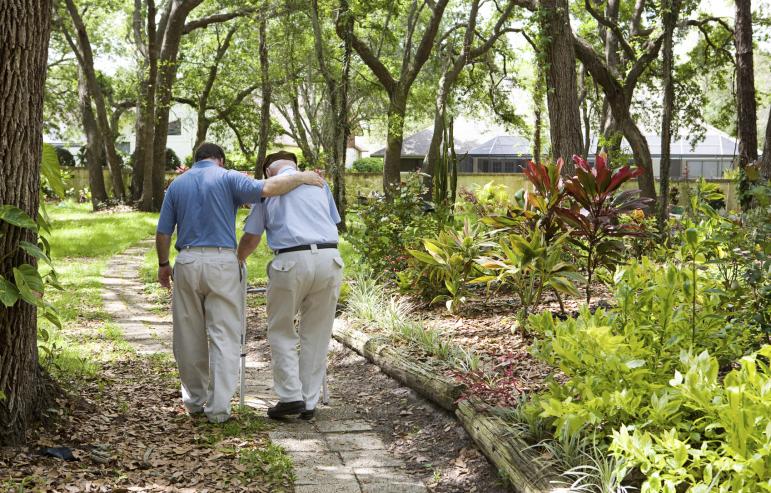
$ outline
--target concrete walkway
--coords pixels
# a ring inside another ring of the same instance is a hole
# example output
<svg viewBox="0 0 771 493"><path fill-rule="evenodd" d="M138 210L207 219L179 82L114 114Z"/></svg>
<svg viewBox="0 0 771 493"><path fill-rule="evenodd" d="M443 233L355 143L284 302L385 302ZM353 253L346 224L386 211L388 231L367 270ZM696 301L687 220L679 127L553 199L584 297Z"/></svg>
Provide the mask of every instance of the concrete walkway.
<svg viewBox="0 0 771 493"><path fill-rule="evenodd" d="M293 459L296 477L295 493L428 493L422 481L410 477L403 462L391 454L371 424L344 406L331 395L330 406L318 406L316 416L312 421L291 419L278 423L275 431L268 433L272 442L283 447ZM152 247L152 241L144 241L111 259L103 275L103 298L106 309L123 331L125 338L144 354L171 351L171 314L161 315L153 313L151 304L146 303L143 284L139 275L147 249ZM247 358L247 389L245 397L246 404L262 412L277 399L272 391L272 379L269 360L257 351L250 351ZM330 375L330 387L334 387L334 375Z"/></svg>

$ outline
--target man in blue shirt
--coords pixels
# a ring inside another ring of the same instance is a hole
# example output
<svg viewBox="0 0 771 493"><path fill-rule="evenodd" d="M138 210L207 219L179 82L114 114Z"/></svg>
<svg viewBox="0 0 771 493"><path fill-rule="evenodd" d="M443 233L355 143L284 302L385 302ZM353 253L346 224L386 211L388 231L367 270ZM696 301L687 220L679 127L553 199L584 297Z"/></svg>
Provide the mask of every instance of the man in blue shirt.
<svg viewBox="0 0 771 493"><path fill-rule="evenodd" d="M282 196L268 198L254 205L244 227L244 233L238 247L238 259L243 263L259 244L263 231L267 234L268 245L277 254L267 267L269 280L267 296L268 338L271 349L274 388L280 401L268 410L268 416L274 418L299 414L301 418L309 419L313 417L325 374L328 349L343 272L344 264L337 249L338 233L336 225L341 220L328 186L322 188L302 186ZM281 152L267 156L264 165L265 175L278 178L298 175L295 154ZM294 318L300 313L299 327L295 331Z"/></svg>
<svg viewBox="0 0 771 493"><path fill-rule="evenodd" d="M166 192L157 228L156 245L159 262L158 278L161 285L170 289L172 277L174 281L172 300L173 328L173 350L181 378L183 403L191 414L204 412L211 422L225 422L230 416L230 402L237 386L240 335L244 316L243 292L246 280L245 272L236 255L235 217L240 205L258 201L262 198L284 194L303 184L312 185L320 191L325 181L315 173L303 173L266 180L253 180L241 172L224 169L225 157L223 150L215 144L203 143L195 152L195 163L192 168L174 180ZM179 252L172 272L169 262L170 239L176 227L177 234L176 248Z"/></svg>

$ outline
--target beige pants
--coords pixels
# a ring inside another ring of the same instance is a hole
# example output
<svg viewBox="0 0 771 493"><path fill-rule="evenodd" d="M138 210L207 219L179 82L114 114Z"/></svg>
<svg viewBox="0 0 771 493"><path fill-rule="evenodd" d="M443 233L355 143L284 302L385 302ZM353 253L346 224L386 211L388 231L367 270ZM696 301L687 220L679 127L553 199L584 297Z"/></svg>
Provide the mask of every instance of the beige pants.
<svg viewBox="0 0 771 493"><path fill-rule="evenodd" d="M174 266L174 283L172 307L173 317L173 351L179 370L182 387L182 397L185 407L192 413L204 411L210 421L221 422L229 419L231 407L230 402L238 386L239 370L240 338L244 310L243 291L245 287L245 272L241 271L234 250L214 248L191 248L180 251Z"/></svg>
<svg viewBox="0 0 771 493"><path fill-rule="evenodd" d="M305 400L307 409L314 409L319 399L326 367L327 355L341 282L343 277L343 262L337 249L321 249L314 251L290 252L276 256L268 266L269 283L267 292L268 340L271 348L274 389L281 402ZM299 328L295 330L294 319L299 312L300 316Z"/></svg>

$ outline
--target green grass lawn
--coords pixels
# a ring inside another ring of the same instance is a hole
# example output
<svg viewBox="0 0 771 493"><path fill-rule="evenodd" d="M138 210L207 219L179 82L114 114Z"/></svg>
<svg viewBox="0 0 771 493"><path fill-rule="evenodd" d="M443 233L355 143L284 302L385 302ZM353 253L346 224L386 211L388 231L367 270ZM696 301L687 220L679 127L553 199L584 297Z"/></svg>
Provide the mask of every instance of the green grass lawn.
<svg viewBox="0 0 771 493"><path fill-rule="evenodd" d="M46 207L51 221L51 256L63 290L47 289L46 301L52 304L59 315L63 326L61 330L46 320L39 319L39 348L42 363L61 380L84 374L93 375L97 370L97 361L130 351L104 309L101 297L102 273L109 258L154 232L158 214L133 212L90 212L90 205L64 202ZM104 351L104 343L109 343L114 351Z"/></svg>

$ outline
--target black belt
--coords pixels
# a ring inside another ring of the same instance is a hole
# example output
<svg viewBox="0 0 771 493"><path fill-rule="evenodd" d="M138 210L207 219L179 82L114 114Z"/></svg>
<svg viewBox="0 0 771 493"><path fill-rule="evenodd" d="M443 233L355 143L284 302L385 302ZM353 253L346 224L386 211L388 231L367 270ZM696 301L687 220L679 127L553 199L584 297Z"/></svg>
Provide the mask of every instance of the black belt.
<svg viewBox="0 0 771 493"><path fill-rule="evenodd" d="M275 253L278 254L301 251L313 250L312 245L302 245L298 246L292 247L276 250ZM315 245L317 249L332 249L338 247L338 243L320 243Z"/></svg>

